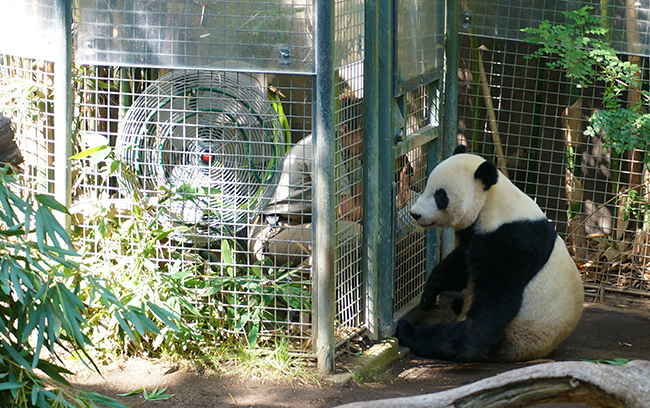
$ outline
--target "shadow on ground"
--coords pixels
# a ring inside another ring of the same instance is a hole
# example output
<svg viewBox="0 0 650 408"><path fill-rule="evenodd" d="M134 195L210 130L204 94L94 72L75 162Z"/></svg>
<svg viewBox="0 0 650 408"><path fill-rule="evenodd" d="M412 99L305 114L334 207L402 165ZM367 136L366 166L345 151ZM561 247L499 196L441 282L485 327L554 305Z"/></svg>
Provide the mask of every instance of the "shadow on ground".
<svg viewBox="0 0 650 408"><path fill-rule="evenodd" d="M130 359L119 366L103 368L103 377L93 376L78 379L83 387L113 396L143 387L150 391L156 387L168 387L167 392L174 395L167 400L155 402L144 402L139 395L117 398L129 405L147 408L260 407L290 407L301 408L330 407L350 402L417 395L439 391L466 384L509 370L537 363L542 361L514 364L459 364L418 358L408 354L395 361L378 375L369 377L374 381L361 384L353 382L346 385L307 385L287 380L280 383L258 378L200 373L192 370L174 370L169 363L157 363L139 359ZM557 360L612 360L617 358L650 360L650 314L591 304L586 304L583 316L575 332L542 362Z"/></svg>

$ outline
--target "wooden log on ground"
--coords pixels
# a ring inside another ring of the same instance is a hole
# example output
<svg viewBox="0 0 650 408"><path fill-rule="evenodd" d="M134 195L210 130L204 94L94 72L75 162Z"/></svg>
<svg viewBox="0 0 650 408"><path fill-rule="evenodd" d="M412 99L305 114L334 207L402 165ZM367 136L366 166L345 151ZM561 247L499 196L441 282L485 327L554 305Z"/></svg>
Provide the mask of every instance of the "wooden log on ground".
<svg viewBox="0 0 650 408"><path fill-rule="evenodd" d="M400 407L421 408L481 407L485 408L508 407L525 407L543 403L556 402L581 403L597 408L650 408L650 361L636 360L621 366L583 362L558 362L535 365L513 370L460 387L432 394L373 401L356 402L344 405L338 408L396 408Z"/></svg>

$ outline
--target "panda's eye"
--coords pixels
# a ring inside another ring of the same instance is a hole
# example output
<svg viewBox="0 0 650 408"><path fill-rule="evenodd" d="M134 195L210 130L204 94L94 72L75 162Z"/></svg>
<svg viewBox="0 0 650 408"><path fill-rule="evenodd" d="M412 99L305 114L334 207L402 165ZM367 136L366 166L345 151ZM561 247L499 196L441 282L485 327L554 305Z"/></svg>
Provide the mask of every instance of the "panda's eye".
<svg viewBox="0 0 650 408"><path fill-rule="evenodd" d="M446 209L449 203L449 199L445 190L441 188L437 190L434 194L434 198L436 202L438 209Z"/></svg>

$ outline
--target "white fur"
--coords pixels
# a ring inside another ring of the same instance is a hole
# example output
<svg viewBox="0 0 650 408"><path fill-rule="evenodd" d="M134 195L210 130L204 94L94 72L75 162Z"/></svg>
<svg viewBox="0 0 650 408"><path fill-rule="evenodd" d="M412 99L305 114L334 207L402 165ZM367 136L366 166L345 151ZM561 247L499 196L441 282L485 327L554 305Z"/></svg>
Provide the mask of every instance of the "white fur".
<svg viewBox="0 0 650 408"><path fill-rule="evenodd" d="M525 194L500 172L497 183L486 192L483 187L482 181L474 178L475 171L485 160L478 156L470 154L458 154L452 156L438 165L430 174L425 190L412 207L410 213L421 215L416 221L423 228L439 227L440 228L451 227L457 230L465 229L478 220L478 227L480 232L489 232L506 223L517 220L534 220L544 218L544 213L530 197ZM450 205L447 209L439 210L434 197L435 192L441 188L445 189L449 197ZM491 204L486 206L486 201Z"/></svg>
<svg viewBox="0 0 650 408"><path fill-rule="evenodd" d="M477 156L464 154L466 160L458 160L458 155L453 156L436 166L429 176L425 190L412 207L410 213L422 216L415 221L423 228L439 227L440 228L451 227L457 230L463 229L471 225L475 221L476 216L483 206L485 199L485 194L477 194L477 190L483 187L474 179L473 174L476 169L484 160ZM458 207L454 205L444 210L438 209L434 196L435 192L440 188L444 188L448 195L450 203L458 203ZM468 200L467 197L475 197L479 200Z"/></svg>
<svg viewBox="0 0 650 408"><path fill-rule="evenodd" d="M509 348L502 351L504 359L512 359L513 355L519 356L515 360L526 360L544 357L572 333L577 325L582 313L584 296L582 280L573 260L569 254L562 239L558 236L549 260L528 285L524 292L522 305L516 317L506 329L506 340L503 344L509 344Z"/></svg>
<svg viewBox="0 0 650 408"><path fill-rule="evenodd" d="M439 227L451 227L457 230L462 230L476 223L475 233L485 233L496 230L500 225L516 221L545 219L545 215L536 203L499 172L497 183L485 190L482 180L476 180L474 176L476 170L485 160L473 154L456 154L441 163L431 172L425 190L413 206L411 212L419 225L424 228ZM559 236L548 261L526 287L523 296L523 303L516 317L506 329L504 345L500 356L505 360L520 360L540 358L546 355L574 330L582 313L583 287L579 273L562 240ZM445 190L450 202L446 209L439 209L433 195L441 188ZM470 282L466 294L463 317L472 299L472 282Z"/></svg>

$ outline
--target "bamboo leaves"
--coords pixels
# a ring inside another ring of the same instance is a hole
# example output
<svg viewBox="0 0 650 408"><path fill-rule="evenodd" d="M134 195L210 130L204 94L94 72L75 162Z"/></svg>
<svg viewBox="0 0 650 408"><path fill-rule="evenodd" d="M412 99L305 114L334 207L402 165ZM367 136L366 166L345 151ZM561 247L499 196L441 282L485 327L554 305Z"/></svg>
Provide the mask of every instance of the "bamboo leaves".
<svg viewBox="0 0 650 408"><path fill-rule="evenodd" d="M222 240L221 245L221 258L223 262L220 273L211 277L207 280L203 296L207 298L214 296L224 307L226 329L234 333L243 333L246 337L250 346L256 346L265 319L272 320L274 316L269 311L276 307L280 306L298 311L311 310L311 304L308 300L310 296L305 287L305 282L295 279L296 270L274 267L270 260L260 261L250 267L244 262L238 262L233 240Z"/></svg>
<svg viewBox="0 0 650 408"><path fill-rule="evenodd" d="M63 367L52 363L45 356L62 361L61 350L75 354L83 361L94 365L85 348L93 346L86 333L88 323L85 318L88 304L99 304L113 311L122 328L135 342L147 332L158 333L158 327L148 316L144 305L128 305L112 294L102 281L87 275L79 268L79 256L74 249L70 238L53 214L53 210L67 213L67 209L47 195L20 197L14 190L18 180L8 175L6 169L0 169L0 406L29 407L51 407L55 406L88 407L102 405L122 408L127 407L114 399L72 388L63 375L71 373ZM173 325L174 316L163 308L154 306L151 310L164 322Z"/></svg>

